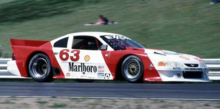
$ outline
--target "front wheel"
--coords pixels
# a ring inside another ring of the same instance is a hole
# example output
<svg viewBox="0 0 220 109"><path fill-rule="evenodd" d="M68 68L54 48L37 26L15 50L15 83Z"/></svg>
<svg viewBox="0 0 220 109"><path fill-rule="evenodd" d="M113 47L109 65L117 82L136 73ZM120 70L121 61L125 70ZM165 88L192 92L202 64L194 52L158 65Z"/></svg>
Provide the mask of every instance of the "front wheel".
<svg viewBox="0 0 220 109"><path fill-rule="evenodd" d="M39 54L34 55L31 59L29 63L29 73L33 80L40 82L49 82L53 80L53 76L52 72L50 58L49 60L48 56L42 53L37 53Z"/></svg>
<svg viewBox="0 0 220 109"><path fill-rule="evenodd" d="M124 78L128 81L132 83L141 82L143 82L143 64L140 58L134 55L129 55L131 56L126 57L122 63L121 71Z"/></svg>

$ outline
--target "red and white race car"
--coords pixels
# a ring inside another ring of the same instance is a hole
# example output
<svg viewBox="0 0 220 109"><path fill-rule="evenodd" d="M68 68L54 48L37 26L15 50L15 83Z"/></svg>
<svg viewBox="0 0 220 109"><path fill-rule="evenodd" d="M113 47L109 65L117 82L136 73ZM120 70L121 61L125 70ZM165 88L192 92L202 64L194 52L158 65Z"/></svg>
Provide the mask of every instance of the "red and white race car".
<svg viewBox="0 0 220 109"><path fill-rule="evenodd" d="M106 80L114 80L122 75L123 78L130 82L153 81L162 81L185 82L208 82L210 81L207 75L209 71L203 60L195 56L163 50L147 49L141 45L127 37L119 34L100 32L80 32L78 33L69 34L50 41L38 41L30 40L10 39L12 50L13 51L12 60L8 62L8 71L13 74L23 77L30 77L39 82L51 81L55 78L62 79L66 78L73 79L83 79Z"/></svg>

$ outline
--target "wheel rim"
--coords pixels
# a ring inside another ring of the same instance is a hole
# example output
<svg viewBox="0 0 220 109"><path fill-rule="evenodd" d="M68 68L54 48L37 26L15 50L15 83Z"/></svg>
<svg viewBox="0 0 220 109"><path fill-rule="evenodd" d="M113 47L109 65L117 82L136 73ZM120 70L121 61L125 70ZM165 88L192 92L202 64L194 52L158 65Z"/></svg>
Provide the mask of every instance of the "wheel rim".
<svg viewBox="0 0 220 109"><path fill-rule="evenodd" d="M140 68L141 70L140 63L137 61L139 60L131 59L133 60L129 60L125 63L124 72L125 70L125 74L129 79L133 79L137 77L140 73Z"/></svg>
<svg viewBox="0 0 220 109"><path fill-rule="evenodd" d="M43 58L39 58L35 60L34 61L31 68L32 73L34 77L41 78L45 77L46 74L48 69L47 65L47 61Z"/></svg>

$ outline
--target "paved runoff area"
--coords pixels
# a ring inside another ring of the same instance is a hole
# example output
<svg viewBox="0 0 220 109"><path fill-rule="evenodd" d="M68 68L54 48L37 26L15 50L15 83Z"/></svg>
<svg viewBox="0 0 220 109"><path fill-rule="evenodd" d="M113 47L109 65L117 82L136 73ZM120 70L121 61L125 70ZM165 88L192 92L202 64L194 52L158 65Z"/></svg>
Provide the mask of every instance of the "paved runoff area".
<svg viewBox="0 0 220 109"><path fill-rule="evenodd" d="M79 97L106 97L129 98L164 98L187 99L220 99L220 84L198 84L200 83L192 84L184 84L178 83L174 84L167 84L163 83L159 84L155 83L142 83L138 84L126 83L52 83L46 83L26 82L0 82L0 96L30 96L28 97L35 96L56 96Z"/></svg>
<svg viewBox="0 0 220 109"><path fill-rule="evenodd" d="M187 100L157 99L150 99L130 98L70 98L68 97L58 98L54 96L52 97L39 97L35 98L31 97L31 98L16 97L12 96L12 97L3 98L2 96L0 99L0 105L1 109L52 109L56 108L63 109L219 109L220 107L220 100Z"/></svg>
<svg viewBox="0 0 220 109"><path fill-rule="evenodd" d="M154 83L143 83L139 84L123 83L47 83L25 82L0 82L0 109L15 109L19 108L24 109L51 109L55 108L74 109L135 109L198 109L220 109L220 84L182 84L180 83L174 84L160 83L162 84Z"/></svg>

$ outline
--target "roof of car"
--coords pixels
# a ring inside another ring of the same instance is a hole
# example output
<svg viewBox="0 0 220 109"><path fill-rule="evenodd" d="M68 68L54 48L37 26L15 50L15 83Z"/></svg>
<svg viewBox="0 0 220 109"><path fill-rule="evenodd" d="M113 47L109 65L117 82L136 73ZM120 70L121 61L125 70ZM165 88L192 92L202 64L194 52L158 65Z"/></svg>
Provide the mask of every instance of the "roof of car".
<svg viewBox="0 0 220 109"><path fill-rule="evenodd" d="M101 37L99 36L106 35L112 35L116 36L114 35L124 36L119 34L114 33L102 32L75 32L77 33L73 33L67 34L63 36L57 38L51 41L56 41L68 36L68 37L71 36L91 36L95 37L99 39Z"/></svg>
<svg viewBox="0 0 220 109"><path fill-rule="evenodd" d="M91 35L95 37L98 37L102 35L121 35L119 34L114 33L102 32L78 32L74 33L67 34L69 35Z"/></svg>

